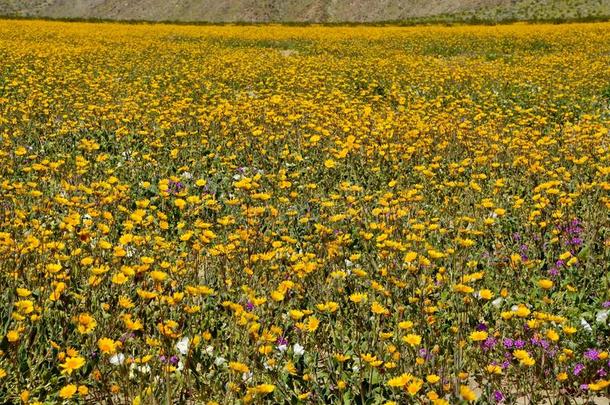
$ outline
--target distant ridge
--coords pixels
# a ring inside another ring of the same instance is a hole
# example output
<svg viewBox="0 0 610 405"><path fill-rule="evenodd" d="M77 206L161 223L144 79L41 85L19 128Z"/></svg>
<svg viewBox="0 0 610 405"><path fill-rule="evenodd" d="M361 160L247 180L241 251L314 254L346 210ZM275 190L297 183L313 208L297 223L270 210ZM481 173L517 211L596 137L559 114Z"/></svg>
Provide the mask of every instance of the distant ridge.
<svg viewBox="0 0 610 405"><path fill-rule="evenodd" d="M610 0L223 0L0 0L0 14L4 16L95 19L163 21L216 22L369 22L434 18L455 19L476 19L496 21L512 20L573 19L597 18L610 16Z"/></svg>

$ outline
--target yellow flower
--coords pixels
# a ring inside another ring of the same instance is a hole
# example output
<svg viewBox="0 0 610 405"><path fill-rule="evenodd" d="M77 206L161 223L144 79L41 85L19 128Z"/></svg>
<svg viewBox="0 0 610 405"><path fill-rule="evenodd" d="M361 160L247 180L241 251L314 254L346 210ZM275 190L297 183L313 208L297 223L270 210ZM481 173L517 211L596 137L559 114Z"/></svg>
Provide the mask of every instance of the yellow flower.
<svg viewBox="0 0 610 405"><path fill-rule="evenodd" d="M74 384L70 384L68 385L63 387L59 392L59 396L63 399L69 399L75 394L77 390L77 386Z"/></svg>
<svg viewBox="0 0 610 405"><path fill-rule="evenodd" d="M529 353L527 351L523 350L516 350L513 352L513 356L518 359L521 360L527 357L529 357Z"/></svg>
<svg viewBox="0 0 610 405"><path fill-rule="evenodd" d="M150 274L151 277L154 281L159 282L164 281L168 276L168 274L162 271L152 271Z"/></svg>
<svg viewBox="0 0 610 405"><path fill-rule="evenodd" d="M488 373L493 374L502 374L502 369L500 366L492 364L488 365L485 369Z"/></svg>
<svg viewBox="0 0 610 405"><path fill-rule="evenodd" d="M481 299L488 300L492 298L493 296L493 294L491 290L487 289L483 289L479 291L479 296Z"/></svg>
<svg viewBox="0 0 610 405"><path fill-rule="evenodd" d="M252 388L252 392L254 392L260 394L265 394L273 392L275 390L275 386L271 384L262 384Z"/></svg>
<svg viewBox="0 0 610 405"><path fill-rule="evenodd" d="M412 263L417 257L419 255L415 252L409 252L407 253L406 253L404 258L404 262L408 263Z"/></svg>
<svg viewBox="0 0 610 405"><path fill-rule="evenodd" d="M239 362L229 362L229 368L234 371L242 373L247 373L250 371L247 365L244 364Z"/></svg>
<svg viewBox="0 0 610 405"><path fill-rule="evenodd" d="M414 377L410 374L406 373L394 378L393 378L388 381L387 385L391 387L403 387Z"/></svg>
<svg viewBox="0 0 610 405"><path fill-rule="evenodd" d="M363 293L354 293L349 296L350 301L354 302L355 303L359 303L366 300L367 299L367 295Z"/></svg>
<svg viewBox="0 0 610 405"><path fill-rule="evenodd" d="M62 373L70 374L75 370L79 369L80 368L86 363L85 359L79 356L75 357L67 357L64 363L63 362L60 366L63 370L62 369Z"/></svg>
<svg viewBox="0 0 610 405"><path fill-rule="evenodd" d="M552 281L548 279L542 279L538 281L538 286L546 290L548 290L552 288L554 284L553 281Z"/></svg>
<svg viewBox="0 0 610 405"><path fill-rule="evenodd" d="M267 355L272 352L273 348L272 346L268 345L262 345L264 346L260 346L258 351L259 351L260 354Z"/></svg>
<svg viewBox="0 0 610 405"><path fill-rule="evenodd" d="M469 335L470 340L477 342L478 341L483 341L487 339L488 335L489 334L485 331L474 331Z"/></svg>
<svg viewBox="0 0 610 405"><path fill-rule="evenodd" d="M530 367L528 366L532 366L535 364L535 360L529 356L520 360L520 364L524 365Z"/></svg>
<svg viewBox="0 0 610 405"><path fill-rule="evenodd" d="M19 332L15 330L9 330L6 336L8 341L12 343L17 341L18 339L19 341Z"/></svg>
<svg viewBox="0 0 610 405"><path fill-rule="evenodd" d="M115 342L111 339L107 338L100 338L97 344L100 351L106 354L112 354L116 351L116 346Z"/></svg>
<svg viewBox="0 0 610 405"><path fill-rule="evenodd" d="M554 342L559 340L559 335L555 330L551 329L549 329L546 334L549 339Z"/></svg>
<svg viewBox="0 0 610 405"><path fill-rule="evenodd" d="M389 310L376 301L374 301L371 306L371 309L373 313L380 315L385 315L389 314Z"/></svg>
<svg viewBox="0 0 610 405"><path fill-rule="evenodd" d="M316 317L312 316L311 315L308 319L307 317L306 327L307 331L312 332L316 331L318 327L320 322Z"/></svg>
<svg viewBox="0 0 610 405"><path fill-rule="evenodd" d="M338 362L342 363L350 359L350 356L342 354L335 354L334 357Z"/></svg>
<svg viewBox="0 0 610 405"><path fill-rule="evenodd" d="M324 161L324 166L327 168L334 168L336 166L336 162L332 159L328 159Z"/></svg>
<svg viewBox="0 0 610 405"><path fill-rule="evenodd" d="M277 302L283 301L285 299L285 295L284 293L280 291L275 290L270 293L272 299Z"/></svg>
<svg viewBox="0 0 610 405"><path fill-rule="evenodd" d="M296 367L293 362L289 361L288 361L284 367L283 370L292 375L296 375L297 374L297 370Z"/></svg>
<svg viewBox="0 0 610 405"><path fill-rule="evenodd" d="M96 320L90 315L86 313L81 313L77 318L78 325L77 328L80 334L86 334L90 333L94 330L97 325Z"/></svg>
<svg viewBox="0 0 610 405"><path fill-rule="evenodd" d="M412 328L414 324L410 321L403 321L398 324L398 325L400 329L404 330L408 330Z"/></svg>
<svg viewBox="0 0 610 405"><path fill-rule="evenodd" d="M410 395L413 396L417 394L423 385L423 380L419 379L415 379L415 380L409 383L407 387L407 390Z"/></svg>
<svg viewBox="0 0 610 405"><path fill-rule="evenodd" d="M440 381L440 377L437 375L433 374L426 376L426 381L431 384L434 384Z"/></svg>
<svg viewBox="0 0 610 405"><path fill-rule="evenodd" d="M517 316L524 318L528 316L531 312L525 305L519 305L516 311L515 311Z"/></svg>
<svg viewBox="0 0 610 405"><path fill-rule="evenodd" d="M476 395L473 390L472 390L467 386L463 385L461 386L460 387L460 394L464 400L468 401L472 401L476 400Z"/></svg>
<svg viewBox="0 0 610 405"><path fill-rule="evenodd" d="M299 310L290 310L289 312L289 316L294 320L299 320L303 318L304 314L305 313Z"/></svg>
<svg viewBox="0 0 610 405"><path fill-rule="evenodd" d="M422 339L421 336L414 334L409 334L405 336L401 339L406 343L407 343L412 346L416 346L420 345Z"/></svg>

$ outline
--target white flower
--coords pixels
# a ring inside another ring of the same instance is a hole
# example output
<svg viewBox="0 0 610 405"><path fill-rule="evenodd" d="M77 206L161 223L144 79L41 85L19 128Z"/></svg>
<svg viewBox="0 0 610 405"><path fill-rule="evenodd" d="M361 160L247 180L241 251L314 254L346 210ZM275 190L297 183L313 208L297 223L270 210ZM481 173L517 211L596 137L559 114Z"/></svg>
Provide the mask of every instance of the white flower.
<svg viewBox="0 0 610 405"><path fill-rule="evenodd" d="M237 174L235 174L234 176L233 174L233 179L235 180L239 180L241 179L241 175Z"/></svg>
<svg viewBox="0 0 610 405"><path fill-rule="evenodd" d="M126 256L130 258L131 257L136 253L136 249L130 246L129 245L126 249Z"/></svg>
<svg viewBox="0 0 610 405"><path fill-rule="evenodd" d="M344 259L346 260L344 261L346 266L349 267L353 266L353 262L348 259Z"/></svg>
<svg viewBox="0 0 610 405"><path fill-rule="evenodd" d="M496 298L496 299L492 301L492 305L495 307L499 307L503 300L503 298L501 297L500 297Z"/></svg>
<svg viewBox="0 0 610 405"><path fill-rule="evenodd" d="M605 309L607 310L602 310L596 313L596 322L602 323L606 323L607 320L610 313L610 309Z"/></svg>
<svg viewBox="0 0 610 405"><path fill-rule="evenodd" d="M183 355L185 355L188 353L189 345L189 338L187 337L183 337L176 345L176 349Z"/></svg>
<svg viewBox="0 0 610 405"><path fill-rule="evenodd" d="M208 355L211 355L212 354L214 349L213 346L209 345L205 348L204 352Z"/></svg>
<svg viewBox="0 0 610 405"><path fill-rule="evenodd" d="M137 371L140 373L144 374L148 374L150 371L150 366L146 364L142 366L139 366L135 363L131 363L130 368L130 375L129 373L130 378L134 378L135 376L135 371Z"/></svg>
<svg viewBox="0 0 610 405"><path fill-rule="evenodd" d="M151 368L150 367L150 366L146 364L142 366L138 366L137 369L140 373L144 374L148 374L149 373Z"/></svg>
<svg viewBox="0 0 610 405"><path fill-rule="evenodd" d="M111 364L116 365L122 365L125 359L125 355L121 353L118 353L112 356L111 356L109 360Z"/></svg>
<svg viewBox="0 0 610 405"><path fill-rule="evenodd" d="M223 357L219 356L218 358L217 356L214 362L214 363L216 366L220 366L226 363L226 359Z"/></svg>
<svg viewBox="0 0 610 405"><path fill-rule="evenodd" d="M243 373L242 378L243 381L245 382L249 380L253 377L253 373L251 372L246 372L248 373Z"/></svg>
<svg viewBox="0 0 610 405"><path fill-rule="evenodd" d="M304 354L305 352L304 347L297 343L296 342L293 346L293 351L296 356L300 356Z"/></svg>
<svg viewBox="0 0 610 405"><path fill-rule="evenodd" d="M184 365L182 361L179 361L177 366L177 370L180 371L182 371L184 369Z"/></svg>
<svg viewBox="0 0 610 405"><path fill-rule="evenodd" d="M183 173L182 173L181 177L188 180L192 179L193 175L189 172L187 171Z"/></svg>
<svg viewBox="0 0 610 405"><path fill-rule="evenodd" d="M283 344L279 345L278 346L278 350L281 352L283 352L287 350L287 345Z"/></svg>
<svg viewBox="0 0 610 405"><path fill-rule="evenodd" d="M582 328L589 332L592 332L592 329L589 323L583 318L582 317L580 321L581 323Z"/></svg>

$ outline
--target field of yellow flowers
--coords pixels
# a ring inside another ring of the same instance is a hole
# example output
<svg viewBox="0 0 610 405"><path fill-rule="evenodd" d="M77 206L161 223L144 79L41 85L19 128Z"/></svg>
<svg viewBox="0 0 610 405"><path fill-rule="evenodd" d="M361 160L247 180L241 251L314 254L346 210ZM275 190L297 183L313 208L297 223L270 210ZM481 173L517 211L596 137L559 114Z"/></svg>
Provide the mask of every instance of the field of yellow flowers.
<svg viewBox="0 0 610 405"><path fill-rule="evenodd" d="M610 393L610 24L518 25L487 27L340 27L127 25L0 20L0 402L144 404L178 403L349 404L566 402L599 400Z"/></svg>

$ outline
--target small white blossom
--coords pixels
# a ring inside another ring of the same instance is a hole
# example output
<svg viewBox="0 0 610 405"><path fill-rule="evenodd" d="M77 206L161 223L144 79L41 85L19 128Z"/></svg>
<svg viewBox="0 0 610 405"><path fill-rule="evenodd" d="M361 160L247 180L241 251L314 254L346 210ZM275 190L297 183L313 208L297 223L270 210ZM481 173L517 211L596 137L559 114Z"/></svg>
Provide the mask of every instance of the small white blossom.
<svg viewBox="0 0 610 405"><path fill-rule="evenodd" d="M610 309L605 309L607 310L602 310L596 313L596 322L601 323L606 323L607 320L610 313Z"/></svg>
<svg viewBox="0 0 610 405"><path fill-rule="evenodd" d="M111 356L109 360L111 364L116 365L121 365L123 364L125 359L125 355L121 353L118 353Z"/></svg>
<svg viewBox="0 0 610 405"><path fill-rule="evenodd" d="M183 355L185 355L188 353L189 345L189 338L187 337L183 337L176 345L176 349Z"/></svg>
<svg viewBox="0 0 610 405"><path fill-rule="evenodd" d="M299 344L300 343L295 343L293 346L293 351L296 356L300 356L304 354L305 352L304 347Z"/></svg>
<svg viewBox="0 0 610 405"><path fill-rule="evenodd" d="M142 366L138 366L137 369L140 373L144 374L148 374L149 373L151 369L149 365L146 364Z"/></svg>

